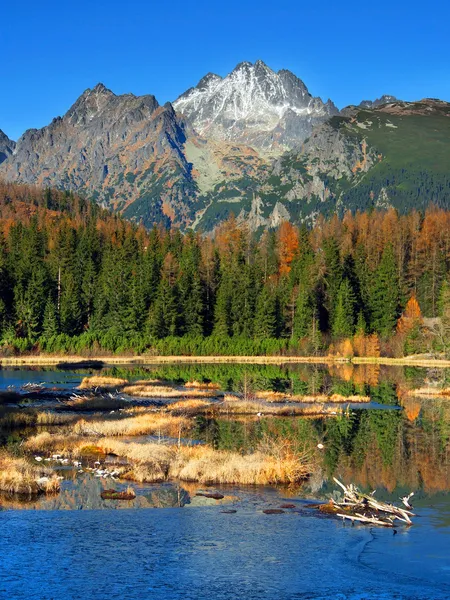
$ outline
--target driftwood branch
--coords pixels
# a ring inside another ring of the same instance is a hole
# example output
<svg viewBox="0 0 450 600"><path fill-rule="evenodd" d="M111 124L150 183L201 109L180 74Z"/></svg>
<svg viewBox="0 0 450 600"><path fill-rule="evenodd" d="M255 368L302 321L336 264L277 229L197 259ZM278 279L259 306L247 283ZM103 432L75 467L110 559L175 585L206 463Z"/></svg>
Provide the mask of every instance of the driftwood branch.
<svg viewBox="0 0 450 600"><path fill-rule="evenodd" d="M352 484L346 486L336 478L333 478L335 482L344 492L343 502L337 502L331 499L329 505L323 505L322 510L353 522L358 522L387 527L393 527L397 520L408 525L412 525L411 517L415 516L413 512L405 508L401 508L389 503L379 501L374 498L375 491L370 494L364 494L359 491L357 487ZM409 501L413 493L406 497L401 499L404 505L412 508Z"/></svg>

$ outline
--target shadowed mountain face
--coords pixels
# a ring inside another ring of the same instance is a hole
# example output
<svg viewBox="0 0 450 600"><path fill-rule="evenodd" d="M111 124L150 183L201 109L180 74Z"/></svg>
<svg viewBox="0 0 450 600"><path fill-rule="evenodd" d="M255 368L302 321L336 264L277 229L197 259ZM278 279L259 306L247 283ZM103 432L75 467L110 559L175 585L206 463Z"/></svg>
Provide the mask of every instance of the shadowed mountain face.
<svg viewBox="0 0 450 600"><path fill-rule="evenodd" d="M299 145L310 133L314 125L321 122L331 115L339 113L331 100L324 104L320 98L312 97L304 83L288 70L280 70L277 74L260 60L253 64L246 62L240 63L225 79L210 73L201 80L198 85L181 95L174 103L176 110L185 116L200 135L216 140L234 141L260 148L276 150L291 148Z"/></svg>
<svg viewBox="0 0 450 600"><path fill-rule="evenodd" d="M3 131L0 130L0 164L3 162L13 154L15 146L15 143L6 136Z"/></svg>
<svg viewBox="0 0 450 600"><path fill-rule="evenodd" d="M137 97L131 94L117 96L99 83L95 88L86 90L63 117L55 118L50 125L39 130L27 130L18 141L15 153L2 168L7 179L23 182L74 190L92 196L100 203L118 210L126 210L130 204L139 201L139 215L146 222L167 220L167 215L174 216L174 222L185 224L189 210L186 199L189 195L188 185L184 191L184 182L189 180L190 166L184 156L183 147L185 140L184 124L177 117L171 105L160 106L153 95ZM160 194L155 194L155 182L160 187ZM149 194L147 202L142 207L142 200ZM181 185L175 186L181 179Z"/></svg>
<svg viewBox="0 0 450 600"><path fill-rule="evenodd" d="M283 220L314 221L319 213L329 214L351 210L393 206L402 211L426 207L431 201L443 207L450 207L450 104L432 99L409 103L386 96L338 111L334 104L311 96L303 82L287 70L273 71L262 62L242 63L224 78L211 73L171 104L160 106L154 96L116 95L101 84L85 91L63 117L58 117L41 130L27 130L15 144L0 131L0 179L73 190L150 227L154 223L211 231L232 213L253 230L280 225Z"/></svg>

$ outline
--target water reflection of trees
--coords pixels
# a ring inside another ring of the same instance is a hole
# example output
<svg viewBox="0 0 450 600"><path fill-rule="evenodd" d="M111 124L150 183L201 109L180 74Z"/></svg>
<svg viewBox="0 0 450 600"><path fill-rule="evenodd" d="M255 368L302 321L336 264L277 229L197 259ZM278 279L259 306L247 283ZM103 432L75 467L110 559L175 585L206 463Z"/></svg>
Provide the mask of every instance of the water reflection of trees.
<svg viewBox="0 0 450 600"><path fill-rule="evenodd" d="M390 492L399 487L414 490L422 489L427 493L450 490L450 407L440 400L418 402L415 398L413 407L408 406L409 400L404 400L406 410L346 410L335 418L313 419L295 417L291 418L265 418L256 420L206 419L202 417L197 419L195 435L219 449L253 451L266 436L272 439L289 439L301 449L308 445L314 448L319 441L324 444L324 450L319 454L325 478L330 480L335 475L364 487L378 488L383 487ZM392 404L397 400L394 387L386 382L376 389L377 401L386 404Z"/></svg>

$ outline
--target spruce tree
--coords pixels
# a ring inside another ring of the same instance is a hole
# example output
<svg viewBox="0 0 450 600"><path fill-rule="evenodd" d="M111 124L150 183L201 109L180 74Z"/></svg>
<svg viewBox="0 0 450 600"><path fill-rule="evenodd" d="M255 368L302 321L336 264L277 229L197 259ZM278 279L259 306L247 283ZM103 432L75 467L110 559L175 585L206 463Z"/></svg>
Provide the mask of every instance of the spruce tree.
<svg viewBox="0 0 450 600"><path fill-rule="evenodd" d="M49 294L47 302L45 306L42 329L42 334L47 340L54 336L58 335L59 331L58 319L57 310L54 302L50 294Z"/></svg>
<svg viewBox="0 0 450 600"><path fill-rule="evenodd" d="M295 307L294 324L294 336L298 339L304 338L310 334L313 315L313 309L311 295L306 286L300 285L299 291Z"/></svg>
<svg viewBox="0 0 450 600"><path fill-rule="evenodd" d="M332 326L332 332L335 337L349 337L353 335L354 331L354 315L355 297L349 280L346 277L341 284L338 292L334 314L334 318Z"/></svg>
<svg viewBox="0 0 450 600"><path fill-rule="evenodd" d="M232 329L231 309L232 303L232 285L230 279L227 277L223 277L218 289L215 307L213 335L220 337L226 337L231 335Z"/></svg>
<svg viewBox="0 0 450 600"><path fill-rule="evenodd" d="M343 272L340 255L339 246L335 238L333 237L325 241L324 246L325 274L324 279L325 283L326 301L326 308L328 312L328 317L329 325L331 326L334 320L334 313L337 301L337 297L342 280Z"/></svg>
<svg viewBox="0 0 450 600"><path fill-rule="evenodd" d="M274 292L268 285L264 285L258 297L256 305L256 310L254 324L254 337L260 339L276 337L277 331L277 300Z"/></svg>
<svg viewBox="0 0 450 600"><path fill-rule="evenodd" d="M384 250L382 256L380 263L374 275L373 286L371 292L371 315L372 319L371 324L373 329L382 336L387 336L392 333L399 316L399 298L400 294L397 269L394 255L392 245L388 244Z"/></svg>

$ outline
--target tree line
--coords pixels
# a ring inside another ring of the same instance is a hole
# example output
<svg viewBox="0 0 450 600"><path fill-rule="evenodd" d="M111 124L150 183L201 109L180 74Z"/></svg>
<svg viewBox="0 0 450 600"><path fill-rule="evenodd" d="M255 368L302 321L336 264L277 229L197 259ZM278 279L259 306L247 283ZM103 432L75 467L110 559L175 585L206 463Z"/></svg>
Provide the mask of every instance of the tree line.
<svg viewBox="0 0 450 600"><path fill-rule="evenodd" d="M325 353L345 340L376 338L386 352L402 353L412 338L421 340L419 345L445 345L445 335L423 336L424 322L441 317L450 321L450 294L447 281L450 267L450 212L432 206L424 213L414 211L402 216L394 210L350 213L329 219L319 217L312 229L283 222L277 229L254 234L232 217L217 227L214 236L155 227L149 231L128 222L70 194L21 186L0 184L0 324L3 350L83 351L88 350L183 353L290 353L312 354ZM397 347L400 333L402 348Z"/></svg>

